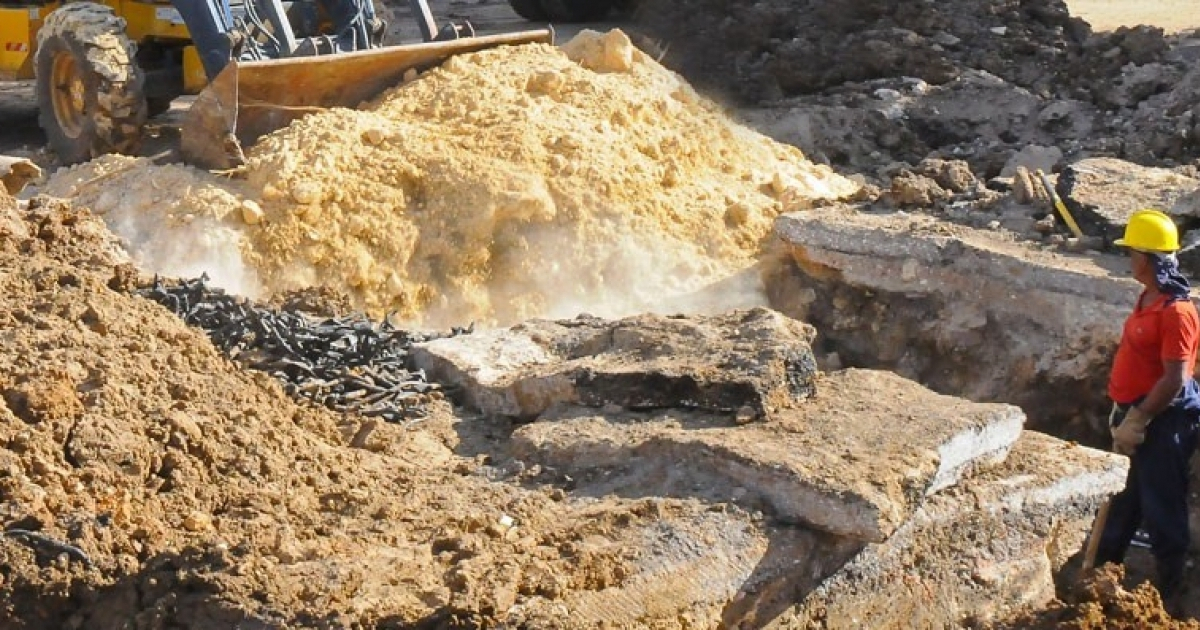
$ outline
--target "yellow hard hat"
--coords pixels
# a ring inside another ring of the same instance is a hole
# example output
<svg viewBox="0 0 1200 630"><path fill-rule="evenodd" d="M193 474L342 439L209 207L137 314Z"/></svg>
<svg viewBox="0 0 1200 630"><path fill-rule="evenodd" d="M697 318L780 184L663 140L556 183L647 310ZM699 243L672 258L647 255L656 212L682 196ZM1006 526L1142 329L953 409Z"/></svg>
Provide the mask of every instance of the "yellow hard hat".
<svg viewBox="0 0 1200 630"><path fill-rule="evenodd" d="M1113 243L1118 246L1127 247L1136 250L1157 253L1171 253L1180 249L1177 228L1171 218L1163 212L1157 210L1145 209L1136 211L1131 217L1125 229L1124 236Z"/></svg>

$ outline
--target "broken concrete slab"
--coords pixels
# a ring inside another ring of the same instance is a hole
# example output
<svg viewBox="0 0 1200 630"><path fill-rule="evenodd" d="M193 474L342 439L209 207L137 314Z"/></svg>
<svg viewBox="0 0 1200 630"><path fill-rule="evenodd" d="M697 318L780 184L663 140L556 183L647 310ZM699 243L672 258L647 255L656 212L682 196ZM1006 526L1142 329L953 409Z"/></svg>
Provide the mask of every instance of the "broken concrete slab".
<svg viewBox="0 0 1200 630"><path fill-rule="evenodd" d="M997 238L997 233L967 228L922 215L861 213L850 207L835 207L782 216L775 224L782 255L768 265L766 284L772 307L818 327L821 348L836 352L846 365L893 370L935 389L982 401L1006 401L1021 405L1034 429L1051 419L1073 418L1065 429L1075 440L1089 437L1108 407L1103 392L1122 324L1141 286L1128 277L1128 261L1114 256L1077 256L1060 254Z"/></svg>
<svg viewBox="0 0 1200 630"><path fill-rule="evenodd" d="M1089 158L1070 164L1063 169L1056 186L1057 192L1066 203L1083 230L1090 235L1102 237L1109 243L1121 236L1130 216L1137 210L1148 208L1162 210L1176 217L1200 217L1200 207L1188 196L1200 187L1200 180L1185 176L1168 169L1142 166L1114 158Z"/></svg>
<svg viewBox="0 0 1200 630"><path fill-rule="evenodd" d="M1004 462L964 478L960 483L925 500L902 526L883 542L871 543L753 519L753 527L746 519L751 504L746 497L712 498L708 517L692 511L696 526L681 527L679 518L664 521L664 528L614 528L606 537L592 540L582 554L616 545L639 550L620 583L594 590L571 592L565 602L533 599L522 604L509 621L527 621L531 627L594 628L635 619L686 619L691 626L738 628L960 627L964 619L988 620L1005 617L1004 612L1047 602L1054 594L1053 576L1082 546L1099 503L1123 486L1127 459L1075 445L1042 434L1024 431ZM625 460L625 471L576 478L575 494L652 496L667 482L653 469L633 470L655 460ZM689 478L690 470L677 470L671 461L663 466L679 486L715 487L709 477ZM642 499L648 508L672 514L679 499Z"/></svg>
<svg viewBox="0 0 1200 630"><path fill-rule="evenodd" d="M769 421L734 427L728 420L703 419L670 413L621 419L574 410L519 428L512 437L513 456L576 477L602 470L612 476L612 492L626 486L658 495L704 496L722 501L737 493L746 505L760 506L784 523L802 524L827 533L867 541L881 541L902 525L926 496L957 483L966 472L1002 461L1022 430L1023 416L1015 406L973 403L935 394L916 384L889 373L849 370L822 377L816 396L795 407L775 412Z"/></svg>
<svg viewBox="0 0 1200 630"><path fill-rule="evenodd" d="M809 344L816 333L812 327L761 307L720 316L674 317L643 315L616 321L585 317L561 321L533 320L511 328L443 339L416 346L412 351L413 361L433 379L463 393L462 403L487 415L533 418L557 404L580 404L595 407L610 405L633 409L660 408L702 409L761 417L775 409L786 407L813 394L817 366Z"/></svg>
<svg viewBox="0 0 1200 630"><path fill-rule="evenodd" d="M533 597L511 610L506 620L515 627L591 630L597 628L663 627L738 628L745 619L731 604L735 597L748 590L782 588L788 596L810 592L859 552L864 545L847 539L835 539L801 528L764 526L762 520L734 506L709 506L708 514L694 514L685 520L676 515L679 501L644 499L645 512L669 515L659 527L613 527L605 536L591 538L574 550L585 560L615 547L630 558L623 575L606 587L568 590L560 600ZM795 601L790 598L775 611L780 613Z"/></svg>
<svg viewBox="0 0 1200 630"><path fill-rule="evenodd" d="M1083 547L1099 504L1124 486L1129 461L1124 457L1067 443L1040 433L1025 431L1003 464L979 473L926 501L903 527L884 543L871 545L810 594L798 606L769 627L962 627L964 619L980 623L1004 618L1016 610L1044 605L1055 595L1054 575Z"/></svg>

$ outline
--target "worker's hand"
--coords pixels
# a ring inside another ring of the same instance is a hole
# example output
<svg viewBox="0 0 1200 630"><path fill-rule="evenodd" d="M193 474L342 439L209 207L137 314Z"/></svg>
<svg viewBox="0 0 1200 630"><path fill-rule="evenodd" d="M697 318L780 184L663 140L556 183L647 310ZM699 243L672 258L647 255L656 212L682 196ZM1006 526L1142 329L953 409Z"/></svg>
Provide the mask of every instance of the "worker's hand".
<svg viewBox="0 0 1200 630"><path fill-rule="evenodd" d="M1143 412L1137 407L1132 406L1119 426L1110 429L1114 442L1113 450L1117 453L1132 456L1139 445L1144 442L1146 428L1152 418Z"/></svg>

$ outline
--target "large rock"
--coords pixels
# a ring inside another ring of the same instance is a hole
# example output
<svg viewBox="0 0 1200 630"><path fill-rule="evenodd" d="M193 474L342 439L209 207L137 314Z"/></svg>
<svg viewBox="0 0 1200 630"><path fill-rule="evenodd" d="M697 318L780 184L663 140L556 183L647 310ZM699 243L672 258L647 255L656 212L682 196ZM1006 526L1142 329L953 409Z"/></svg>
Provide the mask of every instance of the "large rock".
<svg viewBox="0 0 1200 630"><path fill-rule="evenodd" d="M1107 410L1104 394L1110 360L1119 338L1121 325L1140 288L1128 275L1128 261L1117 257L1069 257L997 239L995 232L974 230L920 215L876 215L859 213L850 208L830 208L782 216L775 227L785 253L766 281L771 306L819 328L823 347L835 350L845 364L893 370L935 389L981 401L1006 401L1021 405L1035 429L1069 417L1072 427L1054 426L1080 440L1093 434L1086 425Z"/></svg>
<svg viewBox="0 0 1200 630"><path fill-rule="evenodd" d="M710 517L692 517L694 524L660 529L614 529L579 552L584 557L614 545L640 549L619 586L570 592L562 602L531 600L518 615L533 627L593 628L626 623L631 619L669 619L671 627L685 619L688 627L763 628L959 628L965 619L984 621L1007 617L1012 610L1043 605L1054 596L1054 575L1082 546L1100 502L1123 486L1128 459L1025 431L1002 464L966 477L957 485L927 498L887 540L874 543L776 524L753 528L737 518L752 501L707 476L692 476L696 466L675 467L679 460L664 463L647 447L618 466L578 478L577 494L651 497L670 483L712 491ZM521 430L523 435L546 423L537 423ZM672 508L652 507L667 514Z"/></svg>
<svg viewBox="0 0 1200 630"><path fill-rule="evenodd" d="M660 408L688 408L740 413L747 418L760 417L813 394L816 366L810 345L815 333L812 327L766 309L755 309L722 316L683 318L643 315L612 322L588 317L565 321L534 320L511 328L433 341L413 349L414 362L432 378L462 392L461 402L488 415L533 418L556 404L580 404L595 407L613 405L633 409Z"/></svg>
<svg viewBox="0 0 1200 630"><path fill-rule="evenodd" d="M818 396L794 408L780 411L767 422L734 427L732 423L671 413L621 418L574 412L521 427L513 435L513 452L519 459L560 470L574 477L605 471L614 487L627 486L656 495L700 495L717 501L737 495L746 504L760 506L783 522L803 525L842 537L874 542L882 541L904 523L926 496L956 483L968 471L1002 462L1021 431L1024 416L1015 406L977 404L936 394L890 373L850 370L823 377Z"/></svg>
<svg viewBox="0 0 1200 630"><path fill-rule="evenodd" d="M1129 460L1112 454L1069 444L1040 433L1025 431L1005 462L927 500L905 524L884 543L870 545L811 593L795 609L767 627L961 628L965 619L981 622L1008 618L1016 610L1043 605L1055 597L1054 576L1083 545L1101 501L1123 488Z"/></svg>
<svg viewBox="0 0 1200 630"><path fill-rule="evenodd" d="M1200 217L1200 205L1189 194L1200 188L1200 181L1166 169L1141 166L1115 158L1090 158L1068 165L1060 175L1056 189L1085 232L1091 235L1104 237L1107 242L1120 238L1131 215L1139 209L1149 208L1162 210L1177 217Z"/></svg>

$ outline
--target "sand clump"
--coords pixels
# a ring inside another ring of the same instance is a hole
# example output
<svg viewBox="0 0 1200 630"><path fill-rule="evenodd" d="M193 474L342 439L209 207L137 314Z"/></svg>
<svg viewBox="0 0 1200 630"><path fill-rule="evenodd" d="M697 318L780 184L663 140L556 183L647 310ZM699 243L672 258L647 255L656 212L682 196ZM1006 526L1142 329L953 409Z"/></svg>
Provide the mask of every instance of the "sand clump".
<svg viewBox="0 0 1200 630"><path fill-rule="evenodd" d="M984 626L990 630L1020 629L1025 630L1098 630L1156 628L1167 630L1200 630L1200 621L1174 618L1165 610L1161 597L1148 581L1127 589L1124 566L1107 564L1081 579L1070 592L1071 603L1055 601L1042 610L1025 613L1003 623Z"/></svg>
<svg viewBox="0 0 1200 630"><path fill-rule="evenodd" d="M250 277L234 274L247 291L269 293L325 285L348 294L356 306L377 315L395 311L402 319L442 325L470 320L501 324L536 316L572 315L585 308L594 314L611 315L662 308L664 297L692 292L749 266L778 213L854 194L858 185L808 161L799 150L773 141L730 120L722 110L636 48L622 32L584 32L560 49L543 44L501 48L456 57L416 80L386 93L364 111L332 110L312 115L263 139L251 151L241 179L221 178L178 166L158 166L111 156L55 175L50 193L71 196L109 218L116 208L135 208L161 226L183 226L220 243L227 242L220 230L237 230ZM105 174L101 184L87 182Z"/></svg>

